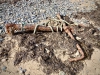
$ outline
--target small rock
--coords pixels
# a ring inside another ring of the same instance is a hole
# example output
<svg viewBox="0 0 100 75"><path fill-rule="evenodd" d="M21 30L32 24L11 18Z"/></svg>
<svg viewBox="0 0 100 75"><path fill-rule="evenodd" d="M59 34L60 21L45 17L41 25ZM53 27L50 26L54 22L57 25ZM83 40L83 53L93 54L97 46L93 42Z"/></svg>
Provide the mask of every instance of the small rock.
<svg viewBox="0 0 100 75"><path fill-rule="evenodd" d="M25 69L23 69L23 73L24 73L28 70Z"/></svg>
<svg viewBox="0 0 100 75"><path fill-rule="evenodd" d="M76 37L77 40L81 40L81 38L80 37Z"/></svg>
<svg viewBox="0 0 100 75"><path fill-rule="evenodd" d="M22 74L24 73L21 67L19 69L19 73Z"/></svg>
<svg viewBox="0 0 100 75"><path fill-rule="evenodd" d="M74 24L78 26L79 24L75 22Z"/></svg>
<svg viewBox="0 0 100 75"><path fill-rule="evenodd" d="M1 62L4 62L8 59L2 59Z"/></svg>
<svg viewBox="0 0 100 75"><path fill-rule="evenodd" d="M100 27L98 27L97 28L100 32Z"/></svg>
<svg viewBox="0 0 100 75"><path fill-rule="evenodd" d="M3 41L2 37L1 39L0 37L0 41Z"/></svg>
<svg viewBox="0 0 100 75"><path fill-rule="evenodd" d="M3 8L0 7L0 14L1 12L2 14Z"/></svg>
<svg viewBox="0 0 100 75"><path fill-rule="evenodd" d="M34 45L37 47L40 45L36 44Z"/></svg>
<svg viewBox="0 0 100 75"><path fill-rule="evenodd" d="M21 70L18 72L21 74L23 74L23 71Z"/></svg>
<svg viewBox="0 0 100 75"><path fill-rule="evenodd" d="M22 70L22 67L19 67L19 70Z"/></svg>
<svg viewBox="0 0 100 75"><path fill-rule="evenodd" d="M24 73L28 70L25 69L22 69L22 67L19 68L19 73L22 74L26 74Z"/></svg>
<svg viewBox="0 0 100 75"><path fill-rule="evenodd" d="M60 70L59 75L66 75L65 72L61 71Z"/></svg>
<svg viewBox="0 0 100 75"><path fill-rule="evenodd" d="M7 67L5 66L3 66L2 69L4 72L6 71Z"/></svg>
<svg viewBox="0 0 100 75"><path fill-rule="evenodd" d="M47 11L42 9L40 11L41 13L45 13Z"/></svg>
<svg viewBox="0 0 100 75"><path fill-rule="evenodd" d="M79 52L78 51L74 54L72 55L75 57L76 57L80 56Z"/></svg>
<svg viewBox="0 0 100 75"><path fill-rule="evenodd" d="M49 53L51 51L49 49L45 48L46 52Z"/></svg>

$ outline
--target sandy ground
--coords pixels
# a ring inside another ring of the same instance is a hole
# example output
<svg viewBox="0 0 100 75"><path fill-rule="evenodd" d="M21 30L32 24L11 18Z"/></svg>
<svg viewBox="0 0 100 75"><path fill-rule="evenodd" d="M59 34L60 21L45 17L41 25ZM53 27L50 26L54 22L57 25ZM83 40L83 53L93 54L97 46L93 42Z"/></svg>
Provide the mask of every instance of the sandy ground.
<svg viewBox="0 0 100 75"><path fill-rule="evenodd" d="M100 57L99 53L100 55L100 49L96 48L94 48L94 50L93 54L91 58L91 60L84 60L84 69L77 75L100 75L100 66L98 65L100 65L99 61L100 63L100 59L99 55Z"/></svg>
<svg viewBox="0 0 100 75"><path fill-rule="evenodd" d="M7 66L7 72L1 72L0 75L22 75L18 72L20 67L24 67L22 68L27 69L26 74L26 75L30 74L31 75L47 75L42 71L43 69L43 67L38 65L41 65L36 61L30 61L25 63L21 63L20 65L16 67L12 65L13 63L13 59L9 60L8 62L4 62L2 66L1 67L4 65ZM95 47L95 51L93 53L91 60L84 60L83 64L84 62L84 67L82 71L80 71L78 75L100 75L100 65L99 67L100 63L100 56L99 58L100 54L100 50L96 48ZM56 74L52 73L51 75L59 75L59 73L54 73Z"/></svg>
<svg viewBox="0 0 100 75"><path fill-rule="evenodd" d="M11 47L12 45L12 49L10 50L10 54L11 54L8 60L7 59L7 62L5 58L0 61L0 75L23 75L22 72L21 73L20 68L25 69L26 69L25 73L24 75L45 75L47 74L43 72L43 71L45 67L46 66L42 66L39 62L42 62L40 61L41 57L40 56L37 60L39 61L34 60L30 60L25 62L23 61L19 64L16 66L14 66L14 62L13 61L15 60L15 56L16 52L20 51L21 49L20 50L18 43L19 45L18 40L13 40L10 42L15 42L14 46L14 48L12 43ZM91 56L91 59L85 59L81 61L83 63L84 67L84 68L77 73L75 74L69 74L72 75L100 75L100 65L99 67L100 63L100 47L93 47L94 50ZM82 6L81 5L82 9L84 7L89 7L89 2L88 0L84 0L86 1L84 5L84 2ZM67 74L60 74L61 70L59 70L59 72L52 73L51 75L70 75L66 73ZM65 61L68 56L66 55L65 57L62 56L59 58L63 60L61 61ZM6 42L12 39L11 37L6 37L5 40ZM5 71L1 69L5 66L7 67L6 71ZM70 0L73 2L79 1L81 0ZM96 3L97 1L100 5L100 0L96 0ZM97 22L93 19L90 20L95 22ZM99 25L95 26L96 27ZM99 13L99 10L98 11ZM91 16L90 17L91 19Z"/></svg>
<svg viewBox="0 0 100 75"><path fill-rule="evenodd" d="M24 62L22 61L19 65L15 66L14 67L13 62L15 58L14 57L16 52L21 50L18 48L18 44L17 40L11 40L14 42L16 41L15 46L16 47L12 48L11 53L11 55L8 61L7 61L4 59L0 60L3 62L0 62L1 67L0 65L1 68L6 65L7 69L8 70L4 71L2 69L0 71L0 75L24 75L20 73L22 73L20 70L20 68L26 69L25 75L46 75L43 71L44 67L45 66L43 66L39 63L41 58L39 56L38 61L32 60ZM100 75L100 65L99 67L100 63L100 49L98 48L93 47L95 48L93 48L94 50L90 60L86 59L81 62L85 65L84 66L83 70L82 70L76 75ZM64 56L66 57L60 56L60 57L62 60L63 61L67 59L68 57L68 55ZM53 73L50 75L64 75L59 73L60 72L62 71L59 71L58 73ZM7 41L11 39L11 37L9 37L5 39ZM66 73L65 75L67 75Z"/></svg>

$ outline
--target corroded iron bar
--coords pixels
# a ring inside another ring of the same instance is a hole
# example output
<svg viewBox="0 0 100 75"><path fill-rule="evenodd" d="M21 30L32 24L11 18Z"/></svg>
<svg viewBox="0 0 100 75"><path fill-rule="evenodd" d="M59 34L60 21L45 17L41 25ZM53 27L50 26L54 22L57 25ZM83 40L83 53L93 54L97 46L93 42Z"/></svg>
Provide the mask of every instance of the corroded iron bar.
<svg viewBox="0 0 100 75"><path fill-rule="evenodd" d="M23 28L21 24L15 24L9 23L7 24L6 24L5 28L6 26L6 32L7 34L11 34L16 30L17 31L21 31L21 29L25 30L26 31L31 31L29 30L34 31L36 25L30 24L24 25ZM48 31L46 32L50 31L51 32L52 31L50 27L39 25L36 30L39 31ZM56 27L52 27L54 29L52 30L56 32L61 30L60 29L59 27L58 29L58 31Z"/></svg>
<svg viewBox="0 0 100 75"><path fill-rule="evenodd" d="M68 60L72 62L73 61L78 61L83 59L84 57L84 53L82 49L78 43L77 42L76 46L78 50L81 55L80 57L72 58L71 58ZM63 28L66 33L72 38L70 39L76 40L72 33L69 29L67 25L66 27L66 25L63 21ZM60 15L61 14L57 14L57 16L61 21L62 19Z"/></svg>

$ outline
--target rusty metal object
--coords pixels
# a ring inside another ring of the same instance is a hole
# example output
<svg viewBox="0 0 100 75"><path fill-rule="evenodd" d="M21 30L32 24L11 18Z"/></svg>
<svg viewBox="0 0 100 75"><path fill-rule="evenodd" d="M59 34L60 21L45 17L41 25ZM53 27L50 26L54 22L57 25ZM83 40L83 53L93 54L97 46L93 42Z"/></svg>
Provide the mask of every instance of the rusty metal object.
<svg viewBox="0 0 100 75"><path fill-rule="evenodd" d="M80 57L72 58L71 58L68 60L72 62L73 61L78 61L83 59L84 57L84 53L82 49L78 43L77 42L76 46L78 50L81 55ZM67 25L63 22L63 28L66 33L72 38L70 39L76 40L72 33L68 27L69 26L65 26ZM61 16L59 15L61 14L57 14L57 17L61 20L62 20Z"/></svg>
<svg viewBox="0 0 100 75"><path fill-rule="evenodd" d="M38 26L36 25L31 24L22 26L22 24L16 24L8 23L10 24L6 24L5 28L6 26L6 33L8 34L12 34L16 31L21 31L25 30L26 31L31 31L29 30L34 31L34 30L41 31L52 31L50 27L39 25ZM76 40L73 35L70 28L68 27L70 26L66 26L65 22L63 20L60 15L61 14L57 14L58 19L61 21L62 21L63 26L63 30L72 38L70 39ZM78 50L81 55L80 57L75 58L71 58L68 60L72 62L73 61L78 61L83 59L84 57L84 53L82 49L78 43L77 42L76 46ZM52 27L53 31L57 31L55 32L62 30L59 28L57 29L56 27ZM68 23L68 25L69 25L69 24ZM37 26L37 27L36 28L36 26Z"/></svg>
<svg viewBox="0 0 100 75"><path fill-rule="evenodd" d="M31 24L23 26L23 28L21 24L15 24L9 23L5 25L6 29L6 33L8 34L12 34L16 31L22 31L23 30L28 31L32 30L30 31L34 31L36 25ZM50 27L40 25L35 29L38 31L50 31L51 32L52 31ZM59 27L58 29L58 31L56 27L52 27L54 29L52 30L56 32L61 30L60 29Z"/></svg>

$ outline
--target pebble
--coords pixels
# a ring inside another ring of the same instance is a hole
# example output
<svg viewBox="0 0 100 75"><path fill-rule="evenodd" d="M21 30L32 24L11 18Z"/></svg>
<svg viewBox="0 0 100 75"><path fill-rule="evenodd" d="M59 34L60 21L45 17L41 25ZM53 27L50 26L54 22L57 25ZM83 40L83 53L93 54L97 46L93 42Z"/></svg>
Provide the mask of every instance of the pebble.
<svg viewBox="0 0 100 75"><path fill-rule="evenodd" d="M100 27L98 25L97 29L100 31Z"/></svg>
<svg viewBox="0 0 100 75"><path fill-rule="evenodd" d="M41 8L40 13L45 13L47 11L42 9Z"/></svg>
<svg viewBox="0 0 100 75"><path fill-rule="evenodd" d="M25 69L23 69L24 74L27 70Z"/></svg>
<svg viewBox="0 0 100 75"><path fill-rule="evenodd" d="M34 45L37 47L40 45L36 44Z"/></svg>
<svg viewBox="0 0 100 75"><path fill-rule="evenodd" d="M22 69L22 67L19 68L19 73L22 74L26 74L24 73L28 70L25 69Z"/></svg>
<svg viewBox="0 0 100 75"><path fill-rule="evenodd" d="M50 53L50 50L46 48L44 49L47 51L45 52Z"/></svg>
<svg viewBox="0 0 100 75"><path fill-rule="evenodd" d="M65 72L61 71L60 70L59 75L66 75Z"/></svg>
<svg viewBox="0 0 100 75"><path fill-rule="evenodd" d="M73 57L79 57L80 55L78 51L74 54L73 53Z"/></svg>
<svg viewBox="0 0 100 75"><path fill-rule="evenodd" d="M3 69L1 70L5 72L7 68L8 67L4 66L0 69Z"/></svg>
<svg viewBox="0 0 100 75"><path fill-rule="evenodd" d="M18 72L21 74L23 74L23 71L21 70Z"/></svg>
<svg viewBox="0 0 100 75"><path fill-rule="evenodd" d="M2 59L1 62L4 62L8 59Z"/></svg>
<svg viewBox="0 0 100 75"><path fill-rule="evenodd" d="M81 38L80 37L76 37L77 40L81 40Z"/></svg>

